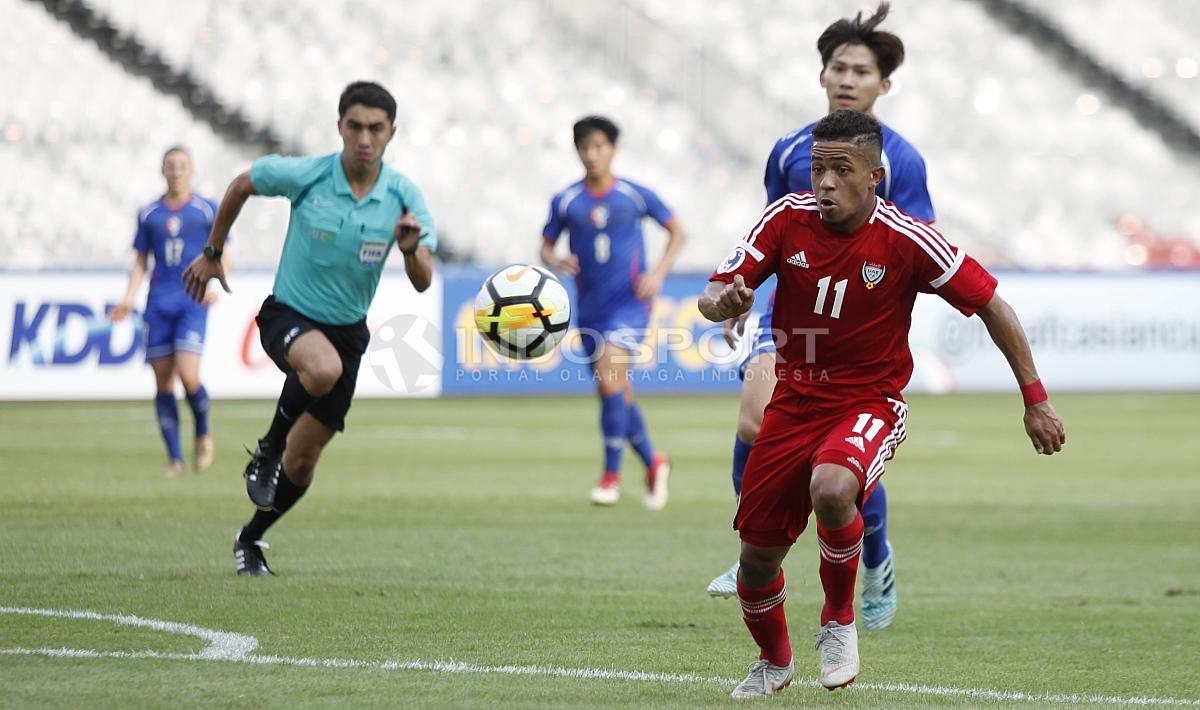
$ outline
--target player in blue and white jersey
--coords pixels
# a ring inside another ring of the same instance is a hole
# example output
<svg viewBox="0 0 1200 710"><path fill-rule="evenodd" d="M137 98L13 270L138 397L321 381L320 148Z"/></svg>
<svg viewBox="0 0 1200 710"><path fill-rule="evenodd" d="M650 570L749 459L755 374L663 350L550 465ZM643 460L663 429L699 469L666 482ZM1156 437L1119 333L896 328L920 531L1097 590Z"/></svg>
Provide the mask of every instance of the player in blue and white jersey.
<svg viewBox="0 0 1200 710"><path fill-rule="evenodd" d="M653 448L642 413L634 399L629 364L648 330L652 303L682 247L686 236L672 212L652 190L627 179L615 177L611 169L619 131L613 121L600 116L588 116L574 124L574 141L586 177L554 195L543 234L541 258L548 267L575 278L578 292L575 307L583 347L592 365L601 404L601 427L604 451L604 473L589 497L596 505L615 505L620 495L620 464L626 442L630 443L646 467L646 493L642 503L650 510L661 510L667 501L668 458ZM653 268L647 268L642 220L649 217L668 231L669 239L664 256ZM557 257L554 246L565 228L569 234L570 255Z"/></svg>
<svg viewBox="0 0 1200 710"><path fill-rule="evenodd" d="M175 389L176 378L181 382L194 417L195 435L193 466L197 472L207 469L213 462L214 444L209 422L210 399L198 375L205 338L208 307L218 295L211 291L203 303L193 302L186 294L180 279L185 266L202 252L212 227L217 206L213 201L192 193L193 163L186 148L175 146L165 152L162 162L162 173L167 185L166 194L140 210L134 245L135 256L125 297L108 315L114 323L124 319L132 311L152 254L153 261L148 298L143 316L146 356L153 370L156 383L155 408L160 431L168 452L168 463L163 473L168 476L179 476L184 472Z"/></svg>
<svg viewBox="0 0 1200 710"><path fill-rule="evenodd" d="M861 12L853 19L842 19L830 25L816 42L824 65L819 78L828 98L828 112L848 108L872 114L876 100L891 89L891 75L904 61L904 45L897 35L875 29L887 16L888 4L882 2L875 14L863 21ZM740 495L742 473L775 385L776 344L771 322L775 296L773 292L756 334L754 347L740 367L743 382L731 477L736 495ZM868 629L882 629L890 625L897 606L892 550L886 536L886 493L880 484L866 502L863 511L866 530L863 545L863 622ZM895 130L882 123L884 177L876 193L915 218L932 223L936 217L927 186L925 163L918 151ZM777 140L765 166L764 183L768 205L792 192L811 191L811 132L816 121ZM736 596L737 564L708 584L708 593L714 596ZM744 328L745 317L725 323L726 340L732 345ZM793 257L798 268L808 268L803 251Z"/></svg>

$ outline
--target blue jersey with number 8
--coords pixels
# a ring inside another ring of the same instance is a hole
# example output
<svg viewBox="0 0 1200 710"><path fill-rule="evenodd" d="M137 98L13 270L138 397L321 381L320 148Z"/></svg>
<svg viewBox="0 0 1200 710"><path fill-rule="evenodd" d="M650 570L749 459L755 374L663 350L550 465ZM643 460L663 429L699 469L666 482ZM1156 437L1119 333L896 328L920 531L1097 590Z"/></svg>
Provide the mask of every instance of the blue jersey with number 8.
<svg viewBox="0 0 1200 710"><path fill-rule="evenodd" d="M576 279L578 294L576 308L579 324L602 320L605 315L638 303L635 293L637 281L645 270L645 247L642 219L648 216L666 228L674 221L673 213L652 190L629 180L617 178L604 193L593 193L580 180L555 195L551 202L549 216L542 236L551 243L555 243L564 230L569 232L570 251L578 258L580 271Z"/></svg>

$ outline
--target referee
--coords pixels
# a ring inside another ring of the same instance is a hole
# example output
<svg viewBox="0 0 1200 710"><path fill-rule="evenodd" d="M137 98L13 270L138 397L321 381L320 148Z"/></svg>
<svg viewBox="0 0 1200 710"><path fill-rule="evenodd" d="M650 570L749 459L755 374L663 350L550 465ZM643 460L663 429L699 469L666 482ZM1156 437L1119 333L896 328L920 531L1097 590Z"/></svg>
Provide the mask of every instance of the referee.
<svg viewBox="0 0 1200 710"><path fill-rule="evenodd" d="M408 278L418 292L429 287L432 277L432 254L438 244L433 221L418 186L383 162L384 151L395 134L396 101L384 87L370 82L354 82L344 89L338 104L338 128L343 144L340 153L300 157L264 156L232 181L221 203L204 253L191 262L182 278L191 298L202 300L209 279L216 278L229 291L220 259L226 238L248 196L284 196L292 202L290 220L271 295L264 302L257 318L262 346L286 377L269 430L260 440L245 471L247 492L258 509L233 544L238 575L271 576L264 554L263 534L304 495L312 482L319 457L336 432L343 430L354 392L359 363L371 337L364 321L393 243L401 253Z"/></svg>

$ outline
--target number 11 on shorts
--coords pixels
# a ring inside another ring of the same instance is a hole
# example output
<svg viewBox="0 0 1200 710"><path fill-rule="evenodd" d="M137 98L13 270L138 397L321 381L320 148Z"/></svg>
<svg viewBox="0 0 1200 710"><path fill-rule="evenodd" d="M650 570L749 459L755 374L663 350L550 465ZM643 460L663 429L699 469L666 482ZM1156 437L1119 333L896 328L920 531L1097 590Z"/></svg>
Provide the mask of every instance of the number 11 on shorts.
<svg viewBox="0 0 1200 710"><path fill-rule="evenodd" d="M886 423L883 420L873 416L869 413L864 413L859 415L856 423L852 430L855 434L862 434L867 441L872 441ZM868 423L870 426L868 430Z"/></svg>

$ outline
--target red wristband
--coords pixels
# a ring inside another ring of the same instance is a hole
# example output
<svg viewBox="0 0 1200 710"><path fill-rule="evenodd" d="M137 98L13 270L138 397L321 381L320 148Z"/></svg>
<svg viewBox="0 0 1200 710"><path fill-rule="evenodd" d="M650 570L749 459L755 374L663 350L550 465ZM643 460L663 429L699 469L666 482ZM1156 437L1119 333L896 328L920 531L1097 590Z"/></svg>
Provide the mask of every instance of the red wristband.
<svg viewBox="0 0 1200 710"><path fill-rule="evenodd" d="M1020 386L1021 393L1026 407L1032 406L1048 400L1047 392L1040 379Z"/></svg>

